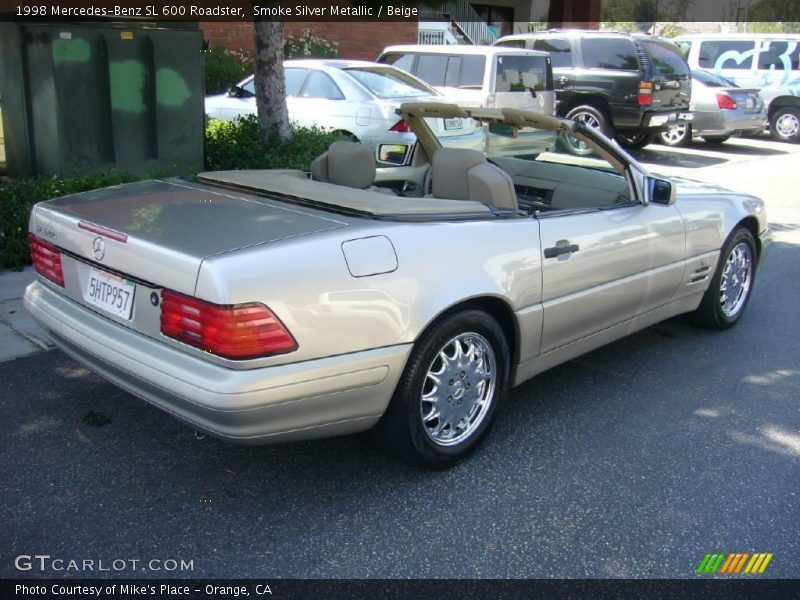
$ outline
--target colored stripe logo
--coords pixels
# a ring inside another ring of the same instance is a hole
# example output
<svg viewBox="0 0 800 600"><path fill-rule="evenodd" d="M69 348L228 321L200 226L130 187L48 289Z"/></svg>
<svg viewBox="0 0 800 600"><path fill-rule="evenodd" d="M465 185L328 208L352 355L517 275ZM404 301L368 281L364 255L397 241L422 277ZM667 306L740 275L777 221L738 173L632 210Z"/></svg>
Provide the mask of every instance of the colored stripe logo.
<svg viewBox="0 0 800 600"><path fill-rule="evenodd" d="M748 553L707 553L698 566L696 570L696 574L762 574L773 557L773 553Z"/></svg>

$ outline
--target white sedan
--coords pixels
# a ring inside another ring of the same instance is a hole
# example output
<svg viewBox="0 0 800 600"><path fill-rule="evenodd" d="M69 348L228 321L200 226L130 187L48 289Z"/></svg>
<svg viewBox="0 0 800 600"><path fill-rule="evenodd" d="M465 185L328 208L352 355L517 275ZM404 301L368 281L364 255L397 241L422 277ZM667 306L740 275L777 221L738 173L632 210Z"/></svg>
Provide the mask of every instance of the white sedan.
<svg viewBox="0 0 800 600"><path fill-rule="evenodd" d="M303 127L316 125L342 133L346 137L372 148L380 165L406 164L416 139L406 123L395 113L402 103L412 101L440 101L444 99L437 91L412 75L388 65L363 61L328 59L303 59L284 61L287 103L290 119ZM210 117L232 120L239 116L256 113L254 76L249 76L223 94L205 97L205 110ZM464 124L459 118L440 124L440 135L465 133Z"/></svg>

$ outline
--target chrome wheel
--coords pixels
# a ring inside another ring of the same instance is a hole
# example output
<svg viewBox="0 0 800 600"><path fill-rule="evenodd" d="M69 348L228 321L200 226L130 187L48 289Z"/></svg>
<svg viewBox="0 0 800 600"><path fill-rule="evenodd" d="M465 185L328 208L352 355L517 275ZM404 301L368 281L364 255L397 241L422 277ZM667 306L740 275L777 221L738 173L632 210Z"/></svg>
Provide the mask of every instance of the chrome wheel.
<svg viewBox="0 0 800 600"><path fill-rule="evenodd" d="M603 127L601 122L595 115L590 112L579 111L569 115L570 119L585 126L602 132ZM563 134L563 140L572 152L576 154L589 154L593 152L590 146L573 135L567 134Z"/></svg>
<svg viewBox="0 0 800 600"><path fill-rule="evenodd" d="M746 302L752 282L752 252L750 246L744 241L735 246L728 256L723 270L720 285L720 311L728 318L737 315Z"/></svg>
<svg viewBox="0 0 800 600"><path fill-rule="evenodd" d="M671 146L683 143L688 133L686 124L679 124L670 127L665 131L660 134L661 141L666 144Z"/></svg>
<svg viewBox="0 0 800 600"><path fill-rule="evenodd" d="M478 428L488 413L495 394L497 375L495 353L491 344L482 336L476 333L468 332L454 337L443 346L431 363L424 378L420 399L423 430L434 443L443 446L454 446L471 436Z"/></svg>
<svg viewBox="0 0 800 600"><path fill-rule="evenodd" d="M775 123L775 129L780 136L787 138L791 138L797 135L800 130L800 118L795 114L791 113L787 113L780 116Z"/></svg>

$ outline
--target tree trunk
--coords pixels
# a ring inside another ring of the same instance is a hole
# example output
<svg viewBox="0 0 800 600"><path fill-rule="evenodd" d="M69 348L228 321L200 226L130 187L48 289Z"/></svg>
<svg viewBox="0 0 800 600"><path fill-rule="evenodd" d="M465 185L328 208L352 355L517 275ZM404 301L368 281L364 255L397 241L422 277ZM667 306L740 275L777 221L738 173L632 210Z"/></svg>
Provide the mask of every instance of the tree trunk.
<svg viewBox="0 0 800 600"><path fill-rule="evenodd" d="M286 99L283 62L284 58L284 38L282 24L277 21L255 21L254 25L256 54L254 64L256 106L261 140L267 141L276 137L284 140L291 138L292 133L289 121Z"/></svg>

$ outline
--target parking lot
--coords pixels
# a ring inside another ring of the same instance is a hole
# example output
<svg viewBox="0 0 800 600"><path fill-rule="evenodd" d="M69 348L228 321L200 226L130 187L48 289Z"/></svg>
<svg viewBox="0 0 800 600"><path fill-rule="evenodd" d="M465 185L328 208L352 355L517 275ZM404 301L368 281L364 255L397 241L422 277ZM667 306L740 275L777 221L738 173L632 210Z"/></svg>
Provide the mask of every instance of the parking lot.
<svg viewBox="0 0 800 600"><path fill-rule="evenodd" d="M6 430L0 441L4 461L0 576L88 576L93 573L15 570L14 556L39 553L66 559L137 559L145 570L150 559L193 561L193 571L123 570L117 576L270 577L598 577L691 577L706 552L774 552L766 577L800 578L800 325L796 301L800 293L800 147L759 139L735 139L713 148L699 141L685 150L651 146L635 154L650 170L711 182L764 197L776 239L759 273L748 313L734 329L721 333L693 329L682 317L660 324L536 377L511 393L486 444L468 461L445 473L418 470L376 451L360 436L258 448L242 448L198 437L184 425L100 379L56 350L0 362L0 414Z"/></svg>

